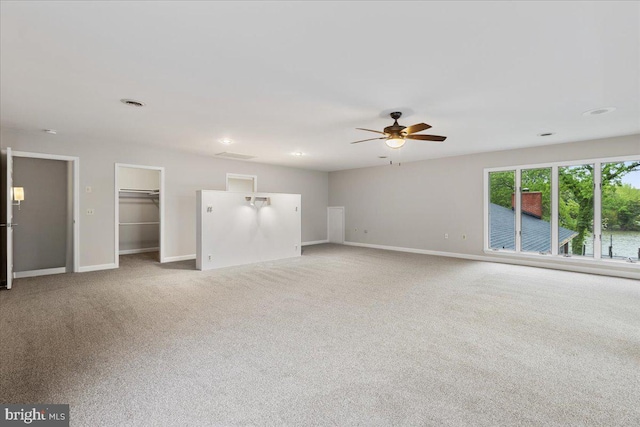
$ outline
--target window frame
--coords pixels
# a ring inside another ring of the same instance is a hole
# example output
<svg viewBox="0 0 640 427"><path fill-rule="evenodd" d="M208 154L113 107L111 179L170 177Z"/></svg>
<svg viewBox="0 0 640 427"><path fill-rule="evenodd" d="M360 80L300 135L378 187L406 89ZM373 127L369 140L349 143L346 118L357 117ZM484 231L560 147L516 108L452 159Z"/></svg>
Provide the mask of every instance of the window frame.
<svg viewBox="0 0 640 427"><path fill-rule="evenodd" d="M608 264L615 264L640 268L640 261L630 262L620 259L602 258L602 205L602 188L601 177L603 164L634 161L640 161L640 155L632 155L624 156L548 162L547 163L525 164L486 168L483 171L483 204L484 246L483 251L488 254L533 260L549 259L599 265ZM559 188L558 171L560 167L581 166L579 165L593 164L594 198L593 257L587 257L558 254L558 226ZM551 253L539 253L522 251L521 244L522 223L521 218L521 174L522 170L534 169L551 168ZM490 185L489 173L515 170L515 205L514 209L516 213L515 224L515 249L513 250L490 247L490 219L489 215Z"/></svg>

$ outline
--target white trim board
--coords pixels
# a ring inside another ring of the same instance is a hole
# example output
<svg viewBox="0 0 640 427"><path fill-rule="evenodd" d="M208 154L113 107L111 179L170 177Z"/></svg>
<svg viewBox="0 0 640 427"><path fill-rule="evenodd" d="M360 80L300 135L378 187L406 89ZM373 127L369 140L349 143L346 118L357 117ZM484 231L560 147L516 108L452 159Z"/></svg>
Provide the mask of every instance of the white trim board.
<svg viewBox="0 0 640 427"><path fill-rule="evenodd" d="M394 251L447 257L464 259L478 261L500 263L517 265L546 268L550 269L601 275L634 279L640 279L640 273L613 270L587 266L565 265L522 259L502 258L487 256L466 254L420 249L390 246L352 242L345 242L343 243L349 246L370 248Z"/></svg>
<svg viewBox="0 0 640 427"><path fill-rule="evenodd" d="M59 267L55 268L52 268L33 270L18 272L14 272L14 278L24 278L41 276L46 275L50 275L67 273L66 267Z"/></svg>
<svg viewBox="0 0 640 427"><path fill-rule="evenodd" d="M80 267L79 272L83 273L85 272L89 272L105 270L114 269L119 268L117 267L119 266L114 263L109 263L111 264L94 265L84 266Z"/></svg>
<svg viewBox="0 0 640 427"><path fill-rule="evenodd" d="M302 241L301 246L306 246L322 244L329 243L328 239L326 240L322 240L303 242Z"/></svg>
<svg viewBox="0 0 640 427"><path fill-rule="evenodd" d="M126 255L144 253L153 252L157 252L159 251L159 247L156 247L152 248L145 248L135 249L121 250L119 251L119 255Z"/></svg>
<svg viewBox="0 0 640 427"><path fill-rule="evenodd" d="M195 260L196 258L196 254L188 254L190 255L175 256L171 256L165 257L164 262L166 263L171 262L175 262L189 260Z"/></svg>

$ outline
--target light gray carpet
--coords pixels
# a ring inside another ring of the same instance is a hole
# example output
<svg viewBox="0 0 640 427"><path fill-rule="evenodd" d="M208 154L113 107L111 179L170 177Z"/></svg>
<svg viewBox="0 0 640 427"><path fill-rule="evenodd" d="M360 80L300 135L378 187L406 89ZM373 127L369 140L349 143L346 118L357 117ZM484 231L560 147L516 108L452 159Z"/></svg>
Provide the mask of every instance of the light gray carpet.
<svg viewBox="0 0 640 427"><path fill-rule="evenodd" d="M144 255L122 257L120 270L16 280L15 289L0 292L0 399L4 402L71 403L72 426L329 425L431 425L436 426L559 425L640 426L640 282L625 279L331 245L306 247L302 258L206 272L193 271L194 261L159 265Z"/></svg>

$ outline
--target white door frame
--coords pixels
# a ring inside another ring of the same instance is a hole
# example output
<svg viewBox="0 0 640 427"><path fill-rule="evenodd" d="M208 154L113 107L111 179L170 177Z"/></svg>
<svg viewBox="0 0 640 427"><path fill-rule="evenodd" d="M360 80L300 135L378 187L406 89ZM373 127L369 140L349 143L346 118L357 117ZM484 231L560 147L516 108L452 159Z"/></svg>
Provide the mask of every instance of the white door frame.
<svg viewBox="0 0 640 427"><path fill-rule="evenodd" d="M159 201L159 215L160 229L159 233L160 259L160 263L165 263L165 241L164 236L165 224L165 211L164 207L165 191L164 179L165 171L164 167L155 166L139 165L120 163L115 163L114 172L114 204L115 216L114 239L114 259L116 267L119 267L119 192L118 171L119 167L135 168L139 169L156 170L160 172Z"/></svg>
<svg viewBox="0 0 640 427"><path fill-rule="evenodd" d="M73 272L79 272L80 235L79 212L80 212L79 193L79 167L80 157L71 156L17 151L12 151L11 154L13 158L17 157L56 160L72 162L73 170L73 223ZM61 273L62 271L58 269L46 269L39 271L40 270L31 271L28 276L22 277L31 277L39 275ZM16 277L15 273L12 274ZM53 270L59 270L54 272Z"/></svg>
<svg viewBox="0 0 640 427"><path fill-rule="evenodd" d="M342 241L343 245L345 241L345 231L346 227L345 220L345 207L343 206L333 206L331 207L327 207L327 239L330 243L330 228L329 224L330 216L330 210L333 209L340 209L342 212Z"/></svg>
<svg viewBox="0 0 640 427"><path fill-rule="evenodd" d="M6 224L2 224L6 229L6 241L4 242L6 251L6 285L7 289L12 289L13 271L13 244L12 227L13 199L12 190L13 186L12 177L12 149L7 146L6 153L6 169L5 173L6 187Z"/></svg>

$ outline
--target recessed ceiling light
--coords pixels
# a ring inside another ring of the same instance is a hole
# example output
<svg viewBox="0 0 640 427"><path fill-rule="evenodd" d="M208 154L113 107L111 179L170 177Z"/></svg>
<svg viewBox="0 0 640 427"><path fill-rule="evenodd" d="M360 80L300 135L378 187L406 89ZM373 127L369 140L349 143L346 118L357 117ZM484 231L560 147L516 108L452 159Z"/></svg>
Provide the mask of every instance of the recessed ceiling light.
<svg viewBox="0 0 640 427"><path fill-rule="evenodd" d="M583 113L584 116L601 115L606 114L612 112L616 110L616 107L604 107L600 108L587 111Z"/></svg>
<svg viewBox="0 0 640 427"><path fill-rule="evenodd" d="M53 129L43 129L44 132L49 134L53 134L53 135L57 134L57 131Z"/></svg>
<svg viewBox="0 0 640 427"><path fill-rule="evenodd" d="M139 101L131 99L121 99L120 101L125 104L131 106L138 107L142 107L146 105L144 102Z"/></svg>
<svg viewBox="0 0 640 427"><path fill-rule="evenodd" d="M304 153L302 152L295 152L291 153L292 155L297 156L299 157L304 155Z"/></svg>
<svg viewBox="0 0 640 427"><path fill-rule="evenodd" d="M545 132L547 133L542 133L538 134L538 136L543 137L551 136L555 134L551 132Z"/></svg>
<svg viewBox="0 0 640 427"><path fill-rule="evenodd" d="M219 140L220 143L225 145L229 145L233 143L233 142L234 141L229 138L224 138Z"/></svg>

